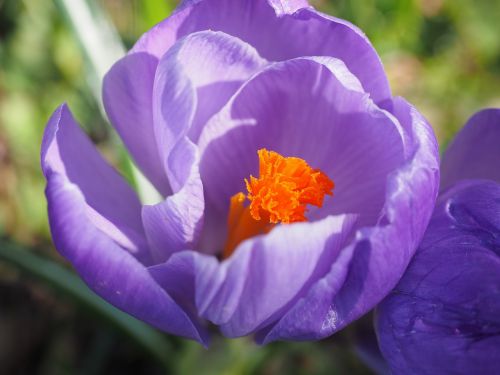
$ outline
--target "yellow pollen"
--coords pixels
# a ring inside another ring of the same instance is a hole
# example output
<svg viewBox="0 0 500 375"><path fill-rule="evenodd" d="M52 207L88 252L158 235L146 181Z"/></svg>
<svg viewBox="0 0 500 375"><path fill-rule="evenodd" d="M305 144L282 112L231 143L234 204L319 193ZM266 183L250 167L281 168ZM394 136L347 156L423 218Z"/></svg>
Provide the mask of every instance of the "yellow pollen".
<svg viewBox="0 0 500 375"><path fill-rule="evenodd" d="M285 157L276 152L260 148L258 152L259 162L259 177L250 176L245 182L248 194L238 193L231 198L228 219L228 236L223 254L224 258L230 256L238 244L244 240L253 236L269 232L276 224L282 223L286 224L296 222L307 221L305 214L307 210L307 205L322 206L325 195L333 195L334 183L328 176L318 169L313 169L303 159L296 157ZM246 198L251 203L247 206L244 205Z"/></svg>

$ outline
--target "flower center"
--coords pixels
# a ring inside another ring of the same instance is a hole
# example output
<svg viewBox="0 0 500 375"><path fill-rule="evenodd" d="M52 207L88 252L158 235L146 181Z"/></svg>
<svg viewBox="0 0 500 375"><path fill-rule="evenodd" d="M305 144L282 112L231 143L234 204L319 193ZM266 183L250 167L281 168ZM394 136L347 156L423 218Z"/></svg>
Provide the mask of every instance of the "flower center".
<svg viewBox="0 0 500 375"><path fill-rule="evenodd" d="M296 157L285 157L276 152L260 148L258 152L259 162L259 177L250 176L245 182L248 193L247 195L241 192L231 197L228 219L228 235L223 254L224 259L230 256L238 244L244 240L253 236L269 232L277 223L287 224L297 222L307 221L305 214L307 210L307 205L322 206L325 195L333 195L334 183L328 176L318 169L311 168L304 159ZM245 205L245 200L249 200L249 205Z"/></svg>

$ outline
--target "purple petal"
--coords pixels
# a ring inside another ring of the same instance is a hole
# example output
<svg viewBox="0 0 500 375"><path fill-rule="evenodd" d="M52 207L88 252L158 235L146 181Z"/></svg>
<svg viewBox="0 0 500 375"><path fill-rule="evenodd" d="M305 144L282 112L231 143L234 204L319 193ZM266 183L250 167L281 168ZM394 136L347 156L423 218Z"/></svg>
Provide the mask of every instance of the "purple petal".
<svg viewBox="0 0 500 375"><path fill-rule="evenodd" d="M105 76L103 84L103 100L105 108L111 122L117 131L137 164L158 190L165 196L171 194L170 188L165 170L163 169L154 134L152 98L154 79L158 61L155 57L145 53L134 53L126 56L117 62Z"/></svg>
<svg viewBox="0 0 500 375"><path fill-rule="evenodd" d="M326 331L330 332L330 327L336 327L338 318L337 312L331 308L331 296L334 296L340 289L345 281L353 255L353 245L343 249L328 271L327 275L322 278L311 286L308 292L303 296L275 323L257 333L256 337L259 344L266 344L270 342L284 339L297 341L312 340L324 337L320 332Z"/></svg>
<svg viewBox="0 0 500 375"><path fill-rule="evenodd" d="M440 198L423 242L403 278L394 291L378 308L377 329L381 350L394 373L408 373L409 368L413 372L421 374L453 373L468 374L492 374L498 372L500 348L500 185L491 181L464 181L453 186Z"/></svg>
<svg viewBox="0 0 500 375"><path fill-rule="evenodd" d="M120 245L139 258L144 259L149 257L148 251L141 220L141 205L136 194L116 171L106 163L80 128L66 105L62 105L54 112L47 125L42 143L41 156L42 171L47 179L53 173L64 175L68 182L76 185L85 199L86 215L93 224Z"/></svg>
<svg viewBox="0 0 500 375"><path fill-rule="evenodd" d="M394 99L394 112L403 121L401 113L409 114L412 123L403 124L406 128L410 128L416 151L403 166L389 177L386 196L386 203L378 226L361 230L354 258L344 287L333 300L332 305L339 313L339 323L332 332L339 329L370 310L396 285L407 266L423 236L431 216L438 191L439 180L438 153L437 143L431 127L417 111L402 99ZM365 245L368 240L369 246Z"/></svg>
<svg viewBox="0 0 500 375"><path fill-rule="evenodd" d="M415 152L403 166L389 177L383 214L376 227L360 229L356 235L356 239L349 250L353 252L352 259L345 258L345 268L333 267L330 273L313 285L310 292L289 311L276 326L259 335L259 340L265 343L277 340L294 340L319 339L330 335L339 330L371 309L392 289L402 275L424 233L434 205L434 200L437 194L439 177L437 144L430 127L415 109L399 98L394 100L392 111L402 122L403 127L412 132L408 139L413 139ZM309 316L307 320L296 320L301 316ZM336 284L339 280L343 283L340 287Z"/></svg>
<svg viewBox="0 0 500 375"><path fill-rule="evenodd" d="M203 220L204 202L203 189L198 170L198 156L196 146L186 139L182 139L173 149L169 158L169 170L173 172L170 179L176 192L157 205L143 207L142 215L145 231L150 244L154 260L158 263L163 262L173 253L185 249L194 248L199 236Z"/></svg>
<svg viewBox="0 0 500 375"><path fill-rule="evenodd" d="M268 2L274 9L277 15L279 16L287 14L291 14L302 8L308 7L309 5L307 0L268 0Z"/></svg>
<svg viewBox="0 0 500 375"><path fill-rule="evenodd" d="M441 167L442 171L441 190L443 191L462 179L470 179L474 178L483 179L489 179L500 182L500 169L498 166L500 159L500 109L486 109L475 114L458 134L449 146L444 154Z"/></svg>
<svg viewBox="0 0 500 375"><path fill-rule="evenodd" d="M200 1L205 1L203 0L186 0L167 18L153 27L141 36L139 40L133 46L129 53L146 53L154 57L159 60L177 41L179 39L188 34L179 32L180 29L192 11L195 4ZM205 29L199 29L195 31L200 31Z"/></svg>
<svg viewBox="0 0 500 375"><path fill-rule="evenodd" d="M291 14L302 8L310 6L307 0L268 0L268 4L274 8L276 15L280 16L286 14ZM178 8L190 7L204 0L183 0Z"/></svg>
<svg viewBox="0 0 500 375"><path fill-rule="evenodd" d="M152 278L145 267L109 237L99 230L86 216L86 207L84 198L77 186L68 181L64 176L56 172L49 174L46 193L48 202L49 218L53 240L56 247L62 255L70 261L82 278L92 290L108 302L134 316L164 331L196 340L203 343L207 340L205 334L172 299Z"/></svg>
<svg viewBox="0 0 500 375"><path fill-rule="evenodd" d="M360 223L375 223L385 200L386 180L389 173L397 168L404 160L405 152L401 127L391 115L377 107L364 91L356 78L348 71L343 63L333 58L301 58L271 65L246 83L222 110L209 121L200 139L201 162L200 169L207 201L207 215L212 215L219 224L219 238L224 238L225 223L230 197L240 191L245 191L244 179L258 172L257 150L265 148L278 152L283 155L301 157L314 167L322 169L335 183L334 197L326 200L323 208L310 213L310 219L317 219L332 214L353 213L360 215ZM221 247L222 243L211 243L203 238L203 246Z"/></svg>
<svg viewBox="0 0 500 375"><path fill-rule="evenodd" d="M252 47L235 38L220 32L205 31L192 34L180 41L165 54L160 61L156 75L154 89L153 107L156 141L163 159L166 164L169 152L180 137L187 136L195 143L201 131L207 120L222 107L243 82L265 64Z"/></svg>
<svg viewBox="0 0 500 375"><path fill-rule="evenodd" d="M218 274L211 277L219 280L219 287L214 295L199 301L200 314L214 323L220 325L222 331L226 336L233 337L246 335L272 322L285 312L288 306L306 292L312 283L326 273L351 235L356 218L352 215L331 216L320 221L279 226L266 235L253 238L242 243L231 257L220 266Z"/></svg>
<svg viewBox="0 0 500 375"><path fill-rule="evenodd" d="M175 301L187 311L191 316L198 317L197 301L201 299L209 297L211 293L216 291L220 282L216 276L219 265L219 263L215 257L206 255L193 251L182 251L174 254L164 263L159 264L149 267L149 271L153 277Z"/></svg>
<svg viewBox="0 0 500 375"><path fill-rule="evenodd" d="M359 29L346 21L328 16L314 10L303 1L261 0L252 1L236 0L207 0L186 2L177 12L144 35L134 47L134 51L145 51L158 57L162 56L173 43L175 39L202 30L222 31L230 35L237 37L255 47L261 56L271 61L280 61L303 56L328 56L335 57L345 62L347 66L360 80L366 92L370 93L374 101L380 102L391 97L390 90L380 59L367 38Z"/></svg>
<svg viewBox="0 0 500 375"><path fill-rule="evenodd" d="M140 224L140 206L136 196L115 171L104 162L75 122L66 106L61 106L49 120L42 145L42 166L47 182L46 194L48 203L49 222L55 246L62 255L70 261L85 282L100 296L115 306L148 323L168 332L194 339L203 342L202 333L189 318L186 314L152 278L145 267L131 254L134 250L129 231L136 230L143 236Z"/></svg>

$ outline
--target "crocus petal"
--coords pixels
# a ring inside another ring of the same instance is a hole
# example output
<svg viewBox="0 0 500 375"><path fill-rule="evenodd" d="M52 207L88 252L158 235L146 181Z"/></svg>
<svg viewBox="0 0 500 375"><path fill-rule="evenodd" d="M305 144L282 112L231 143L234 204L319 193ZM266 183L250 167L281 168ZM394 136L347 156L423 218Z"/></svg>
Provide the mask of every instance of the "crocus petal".
<svg viewBox="0 0 500 375"><path fill-rule="evenodd" d="M193 142L197 141L200 132L208 119L221 108L246 79L266 63L253 48L240 40L220 32L203 31L189 35L177 43L163 56L158 66L154 86L153 109L157 144L164 163L168 163L168 155L175 144L182 136L188 136Z"/></svg>
<svg viewBox="0 0 500 375"><path fill-rule="evenodd" d="M134 53L126 56L117 62L106 75L103 82L103 98L104 106L111 122L117 131L132 156L145 175L164 196L169 195L171 191L165 170L161 166L160 156L154 136L152 97L154 80L158 59L146 53Z"/></svg>
<svg viewBox="0 0 500 375"><path fill-rule="evenodd" d="M328 271L327 275L312 285L308 292L302 297L290 308L286 312L278 321L259 331L256 335L257 342L263 344L282 339L301 341L321 337L321 332L337 324L338 317L336 311L330 307L331 299L327 297L333 296L339 291L346 279L353 253L353 245L343 249Z"/></svg>
<svg viewBox="0 0 500 375"><path fill-rule="evenodd" d="M223 333L230 337L243 336L276 320L293 301L301 297L312 283L326 273L351 235L356 218L353 214L352 215L331 216L320 221L280 226L271 231L268 235L261 236L245 241L231 257L221 265L215 278L221 281L216 294L207 299L199 300L200 314L214 323L220 325Z"/></svg>
<svg viewBox="0 0 500 375"><path fill-rule="evenodd" d="M137 196L116 171L105 162L75 121L70 111L66 105L62 105L54 112L47 125L42 143L41 156L42 171L47 179L52 172L64 175L67 180L78 187L85 199L86 215L98 228L124 248L138 257L144 260L149 257L140 215L141 206Z"/></svg>
<svg viewBox="0 0 500 375"><path fill-rule="evenodd" d="M169 160L171 174L170 180L176 193L170 196L164 201L156 205L143 207L142 215L144 226L151 248L155 262L164 262L173 252L193 248L198 239L202 224L204 207L203 189L198 170L198 156L196 146L186 138L176 144L170 155Z"/></svg>
<svg viewBox="0 0 500 375"><path fill-rule="evenodd" d="M396 288L377 310L376 326L380 347L394 374L418 373L423 374L451 373L456 374L493 374L498 372L500 348L500 184L490 181L461 181L449 189L440 197L425 237L403 278Z"/></svg>
<svg viewBox="0 0 500 375"><path fill-rule="evenodd" d="M387 184L386 201L378 226L360 230L357 240L358 244L353 261L350 266L349 274L343 288L335 297L331 307L338 312L339 320L337 325L331 327L333 333L371 309L396 285L407 266L423 236L430 219L438 192L439 180L439 160L437 143L431 127L416 109L402 99L396 98L394 102L394 113L399 114L403 112L407 113L411 123L404 124L406 128L410 128L416 151L402 167L389 176ZM367 240L370 246L365 246Z"/></svg>
<svg viewBox="0 0 500 375"><path fill-rule="evenodd" d="M442 164L442 171L441 190L443 191L462 179L470 179L474 178L483 179L489 179L500 182L500 167L498 166L500 159L500 109L486 109L475 114L467 123L454 139L444 154Z"/></svg>
<svg viewBox="0 0 500 375"><path fill-rule="evenodd" d="M215 257L202 254L195 251L187 250L174 253L166 262L149 267L149 271L153 277L175 301L187 311L193 317L198 316L198 310L196 301L202 298L210 298L211 293L215 292L220 284L220 280L216 276L219 265L218 261Z"/></svg>
<svg viewBox="0 0 500 375"><path fill-rule="evenodd" d="M207 336L154 280L144 266L109 237L99 230L87 216L84 197L79 188L57 172L51 172L48 176L46 193L48 202L49 219L54 243L59 252L70 261L82 278L93 291L110 303L132 315L164 331L196 340L204 344Z"/></svg>
<svg viewBox="0 0 500 375"><path fill-rule="evenodd" d="M244 179L258 172L257 150L265 148L278 152L283 155L300 157L332 178L336 185L333 198L325 200L325 205L321 210L311 211L310 217L316 219L332 214L355 213L360 215L360 223L375 223L384 202L387 176L403 162L405 153L401 127L391 115L376 106L355 78L338 59L324 58L301 58L273 64L259 73L246 83L223 109L208 122L200 139L201 162L200 169L207 199L218 213L220 217L216 222L225 223L230 196L245 190ZM209 244L220 248L221 244Z"/></svg>
<svg viewBox="0 0 500 375"><path fill-rule="evenodd" d="M302 8L308 7L309 5L307 0L268 0L268 2L274 9L277 15L280 16L286 14L291 14Z"/></svg>
<svg viewBox="0 0 500 375"><path fill-rule="evenodd" d="M439 177L437 145L431 128L414 108L401 99L395 99L391 106L393 113L399 117L405 129L410 130L415 152L401 168L390 175L387 182L386 203L378 226L359 230L351 249L353 253L345 276L335 265L329 273L312 286L310 292L289 311L276 326L261 334L259 338L261 342L266 343L277 340L303 340L324 338L339 330L371 309L395 286L408 264L427 226L434 204L434 200L437 194ZM335 282L339 279L344 280L340 288ZM307 320L296 320L301 316L309 316Z"/></svg>
<svg viewBox="0 0 500 375"><path fill-rule="evenodd" d="M307 6L306 2L273 0L258 0L254 1L240 0L206 0L187 2L175 13L143 36L134 47L134 51L145 51L160 57L172 46L174 39L202 30L222 31L238 38L255 47L261 56L271 61L280 61L303 56L332 56L344 61L347 66L360 80L366 92L370 94L375 102L381 102L390 97L390 89L381 61L366 36L356 27L346 21L327 16Z"/></svg>
<svg viewBox="0 0 500 375"><path fill-rule="evenodd" d="M79 128L67 107L64 105L59 107L49 121L43 139L41 156L43 172L47 180L46 192L50 227L55 246L64 257L69 260L89 287L103 298L119 308L165 331L191 338L203 342L202 334L186 314L153 279L139 259L143 258L142 248L137 248L137 241L144 242L142 226L140 220L140 204L134 193L114 170L105 162Z"/></svg>

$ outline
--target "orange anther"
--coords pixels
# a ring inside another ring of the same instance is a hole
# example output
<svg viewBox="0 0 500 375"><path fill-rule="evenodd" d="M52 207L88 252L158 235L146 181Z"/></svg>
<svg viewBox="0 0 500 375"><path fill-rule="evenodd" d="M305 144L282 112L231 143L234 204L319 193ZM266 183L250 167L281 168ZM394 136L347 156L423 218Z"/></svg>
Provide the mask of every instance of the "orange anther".
<svg viewBox="0 0 500 375"><path fill-rule="evenodd" d="M268 232L275 224L299 222L307 220L305 215L308 203L321 208L325 195L333 195L334 183L321 170L311 168L303 159L295 157L285 157L275 152L260 148L258 152L259 160L259 178L250 175L250 179L245 179L250 206L244 207L245 195L241 192L232 197L230 207L228 221L228 237L224 251L224 257L229 256L237 245L242 241L255 235Z"/></svg>

